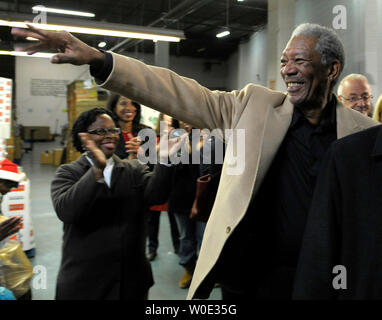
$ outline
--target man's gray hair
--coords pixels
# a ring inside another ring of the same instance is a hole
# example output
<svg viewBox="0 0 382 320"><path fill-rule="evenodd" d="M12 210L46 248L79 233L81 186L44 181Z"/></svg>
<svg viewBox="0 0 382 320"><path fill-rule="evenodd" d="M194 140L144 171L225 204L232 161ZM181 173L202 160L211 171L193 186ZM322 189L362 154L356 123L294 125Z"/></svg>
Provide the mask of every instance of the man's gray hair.
<svg viewBox="0 0 382 320"><path fill-rule="evenodd" d="M342 72L345 64L345 53L344 48L342 42L339 37L334 30L317 24L305 23L298 26L293 32L291 38L303 35L316 38L317 42L315 49L321 56L321 61L324 66L329 66L334 60L338 60L341 65L340 69L340 73Z"/></svg>
<svg viewBox="0 0 382 320"><path fill-rule="evenodd" d="M342 96L343 90L343 88L345 84L345 82L353 80L359 80L364 81L368 84L369 83L367 78L364 75L360 74L349 74L341 80L340 84L339 84L337 92L338 96Z"/></svg>

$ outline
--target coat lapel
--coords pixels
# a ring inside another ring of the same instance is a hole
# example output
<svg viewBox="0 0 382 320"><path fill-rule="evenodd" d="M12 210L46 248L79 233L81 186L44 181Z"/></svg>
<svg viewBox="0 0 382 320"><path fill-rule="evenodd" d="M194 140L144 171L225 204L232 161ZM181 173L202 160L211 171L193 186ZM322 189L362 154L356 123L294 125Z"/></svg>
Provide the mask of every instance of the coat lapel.
<svg viewBox="0 0 382 320"><path fill-rule="evenodd" d="M347 110L345 106L344 106L339 102L337 102L336 112L337 120L337 139L339 139L351 134L362 130L362 129L352 116L352 112L348 112L351 110Z"/></svg>

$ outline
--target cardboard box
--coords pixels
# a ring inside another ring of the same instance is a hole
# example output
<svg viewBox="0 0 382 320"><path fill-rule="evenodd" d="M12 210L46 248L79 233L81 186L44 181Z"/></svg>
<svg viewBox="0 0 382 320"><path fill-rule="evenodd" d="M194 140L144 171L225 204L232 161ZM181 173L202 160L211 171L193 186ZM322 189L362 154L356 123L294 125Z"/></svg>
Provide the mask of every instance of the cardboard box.
<svg viewBox="0 0 382 320"><path fill-rule="evenodd" d="M68 86L68 90L83 89L95 88L96 86L94 79L89 79L87 80L78 80L71 82Z"/></svg>
<svg viewBox="0 0 382 320"><path fill-rule="evenodd" d="M51 151L44 151L46 152L42 152L40 156L40 163L43 164L53 164L53 152Z"/></svg>
<svg viewBox="0 0 382 320"><path fill-rule="evenodd" d="M15 142L14 146L15 148L14 155L14 159L21 159L22 155L22 142L21 137L17 136L19 137L14 137L14 142Z"/></svg>
<svg viewBox="0 0 382 320"><path fill-rule="evenodd" d="M7 158L8 160L13 161L14 159L14 153L15 149L14 146L6 146Z"/></svg>
<svg viewBox="0 0 382 320"><path fill-rule="evenodd" d="M54 149L53 154L53 164L56 166L58 166L62 164L64 162L62 161L63 153L64 149L62 148L56 148L58 149Z"/></svg>
<svg viewBox="0 0 382 320"><path fill-rule="evenodd" d="M73 150L67 150L67 154L66 163L70 163L77 160L81 155L81 153L77 151Z"/></svg>
<svg viewBox="0 0 382 320"><path fill-rule="evenodd" d="M69 124L70 129L73 126L71 126L81 113L97 107L101 107L106 108L107 104L107 101L100 101L96 100L91 102L87 101L75 101L71 103L68 103L68 119L70 126Z"/></svg>

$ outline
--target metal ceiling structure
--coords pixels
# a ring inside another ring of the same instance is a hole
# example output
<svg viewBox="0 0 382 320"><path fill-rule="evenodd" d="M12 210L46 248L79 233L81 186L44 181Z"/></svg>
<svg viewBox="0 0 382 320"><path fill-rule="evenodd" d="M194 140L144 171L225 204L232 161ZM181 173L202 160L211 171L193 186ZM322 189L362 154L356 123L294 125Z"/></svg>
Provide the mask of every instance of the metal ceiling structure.
<svg viewBox="0 0 382 320"><path fill-rule="evenodd" d="M247 40L249 36L266 25L267 21L267 0L247 0L243 1L231 0L117 0L113 2L105 0L94 0L90 2L83 0L68 0L64 1L50 0L0 0L0 12L6 13L10 16L14 14L32 14L32 6L39 5L56 8L82 11L95 13L95 18L79 18L84 24L88 20L102 24L110 23L134 25L147 27L164 28L183 30L186 38L180 42L170 44L170 53L179 56L201 57L211 59L225 60L236 50L239 43ZM147 40L140 40L84 35L77 35L84 41L93 46L97 46L100 41L107 42L106 50L112 50L116 52L133 51L148 53L154 52L154 42ZM0 31L1 42L0 47L4 47L14 40L9 34L9 28L2 27ZM228 37L218 39L215 35L227 27L231 33Z"/></svg>

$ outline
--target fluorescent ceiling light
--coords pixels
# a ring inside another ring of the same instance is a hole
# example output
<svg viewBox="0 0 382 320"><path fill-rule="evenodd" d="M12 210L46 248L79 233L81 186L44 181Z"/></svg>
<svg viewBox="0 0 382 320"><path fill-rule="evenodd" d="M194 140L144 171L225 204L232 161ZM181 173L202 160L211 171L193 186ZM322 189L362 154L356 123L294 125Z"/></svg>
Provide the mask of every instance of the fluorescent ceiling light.
<svg viewBox="0 0 382 320"><path fill-rule="evenodd" d="M4 55L19 56L29 57L44 58L50 58L56 54L50 53L36 53L32 55L28 55L26 52L10 51L6 51L0 50L0 55Z"/></svg>
<svg viewBox="0 0 382 320"><path fill-rule="evenodd" d="M106 42L102 41L104 42L100 42L98 45L98 47L103 48L106 46Z"/></svg>
<svg viewBox="0 0 382 320"><path fill-rule="evenodd" d="M31 37L27 37L26 40L33 41L40 41L38 39Z"/></svg>
<svg viewBox="0 0 382 320"><path fill-rule="evenodd" d="M95 14L93 13L84 12L68 10L58 9L54 8L50 8L39 5L32 7L32 10L35 11L45 12L56 13L62 14L79 16L88 17L95 17Z"/></svg>
<svg viewBox="0 0 382 320"><path fill-rule="evenodd" d="M226 36L230 34L230 31L226 30L227 31L224 31L216 35L217 38L221 38Z"/></svg>
<svg viewBox="0 0 382 320"><path fill-rule="evenodd" d="M182 38L178 36L156 34L152 33L138 32L133 32L120 30L110 29L93 28L76 26L60 25L47 24L33 23L27 23L37 28L46 30L63 31L67 31L71 33L78 33L94 35L110 36L115 37L128 38L132 38L150 40L155 40L173 42L179 42ZM0 26L4 26L20 28L27 28L26 22L12 21L0 20Z"/></svg>

